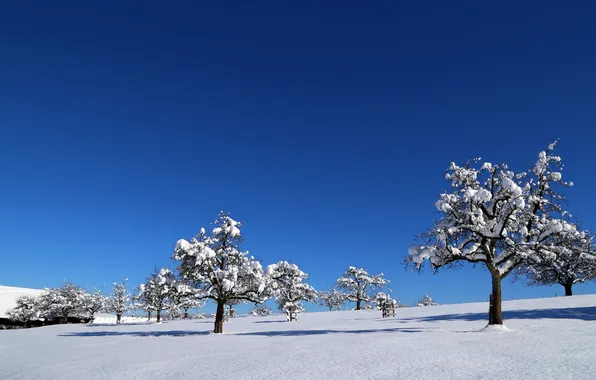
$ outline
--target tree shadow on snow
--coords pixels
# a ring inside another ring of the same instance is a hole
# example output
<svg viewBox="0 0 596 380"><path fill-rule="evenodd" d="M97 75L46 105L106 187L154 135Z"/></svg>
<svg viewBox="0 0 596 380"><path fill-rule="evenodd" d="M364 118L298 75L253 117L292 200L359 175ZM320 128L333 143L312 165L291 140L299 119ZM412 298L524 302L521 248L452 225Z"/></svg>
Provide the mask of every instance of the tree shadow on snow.
<svg viewBox="0 0 596 380"><path fill-rule="evenodd" d="M269 321L265 320L267 321L255 321L252 323L284 323L288 321L284 320L275 320Z"/></svg>
<svg viewBox="0 0 596 380"><path fill-rule="evenodd" d="M123 323L119 324L113 323L95 323L85 325L88 327L109 327L130 326L135 326L148 325L152 325L156 323L154 322L135 322L133 323Z"/></svg>
<svg viewBox="0 0 596 380"><path fill-rule="evenodd" d="M503 317L505 320L510 319L575 319L587 321L596 321L596 306L591 307L566 308L560 309L545 309L521 310L503 311ZM440 321L456 320L475 321L483 321L488 320L488 309L486 313L449 314L443 315L438 315L422 317L403 318L400 320L409 321L427 322Z"/></svg>
<svg viewBox="0 0 596 380"><path fill-rule="evenodd" d="M413 328L388 328L386 329L374 329L352 330L298 330L276 331L263 331L240 333L236 333L233 335L258 336L267 336L271 337L276 336L305 336L314 335L337 334L360 334L373 333L394 332L415 333L424 331L424 330Z"/></svg>
<svg viewBox="0 0 596 380"><path fill-rule="evenodd" d="M123 336L146 337L160 337L165 336L178 337L200 335L208 335L212 333L211 331L189 331L176 330L172 331L136 331L132 332L126 331L107 331L85 332L81 332L62 334L57 336L64 337L92 337L115 336Z"/></svg>

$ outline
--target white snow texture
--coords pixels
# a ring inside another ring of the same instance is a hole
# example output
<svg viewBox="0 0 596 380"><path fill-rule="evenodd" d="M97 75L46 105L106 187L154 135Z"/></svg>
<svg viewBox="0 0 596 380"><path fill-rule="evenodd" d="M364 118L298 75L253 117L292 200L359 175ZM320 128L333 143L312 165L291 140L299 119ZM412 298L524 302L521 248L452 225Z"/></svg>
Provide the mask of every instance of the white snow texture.
<svg viewBox="0 0 596 380"><path fill-rule="evenodd" d="M199 379L356 379L475 380L564 379L583 380L594 379L594 359L596 352L595 306L596 295L530 300L508 301L503 303L507 328L486 328L487 303L482 303L399 309L396 318L382 319L379 310L304 313L298 322L287 323L282 316L233 318L227 323L225 334L211 334L212 322L203 320L169 321L161 324L85 325L59 325L29 329L0 331L0 380L38 379L51 380L107 379L116 380Z"/></svg>

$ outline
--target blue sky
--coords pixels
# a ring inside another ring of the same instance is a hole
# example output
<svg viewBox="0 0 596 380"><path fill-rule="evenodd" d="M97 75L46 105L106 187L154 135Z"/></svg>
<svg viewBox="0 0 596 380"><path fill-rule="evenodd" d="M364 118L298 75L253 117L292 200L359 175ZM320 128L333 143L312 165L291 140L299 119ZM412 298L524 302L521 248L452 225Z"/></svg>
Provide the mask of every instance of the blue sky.
<svg viewBox="0 0 596 380"><path fill-rule="evenodd" d="M110 283L127 276L134 287L156 266L169 265L174 242L191 236L210 223L222 208L244 223L245 247L265 264L289 259L309 273L314 287L327 290L350 264L388 275L395 296L410 304L428 293L442 304L485 300L490 291L489 275L479 268L421 275L405 271L401 263L415 234L426 230L437 216L433 204L446 183L442 175L450 162L480 156L491 162L507 162L514 170L526 170L549 143L560 137L559 153L566 164L565 176L577 185L567 192L570 210L590 229L596 229L593 155L596 91L596 33L594 3L586 1L570 6L557 2L482 3L352 2L191 2L62 2L47 4L19 2L4 6L0 16L0 172L0 230L1 284L30 287L59 286L64 279L87 286L108 289ZM528 288L505 279L504 299L562 295L562 287ZM575 287L576 294L596 292L594 283Z"/></svg>

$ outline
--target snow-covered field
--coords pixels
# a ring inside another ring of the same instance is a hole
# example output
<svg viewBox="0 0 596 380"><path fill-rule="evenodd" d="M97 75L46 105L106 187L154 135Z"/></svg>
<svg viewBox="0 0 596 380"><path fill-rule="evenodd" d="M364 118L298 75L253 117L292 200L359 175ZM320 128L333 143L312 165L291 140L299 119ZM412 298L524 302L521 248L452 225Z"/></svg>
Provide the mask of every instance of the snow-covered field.
<svg viewBox="0 0 596 380"><path fill-rule="evenodd" d="M558 298L512 301L504 303L506 323L510 331L480 330L486 325L487 303L482 303L399 309L397 317L383 320L378 311L350 311L301 314L298 322L286 323L280 316L235 318L226 323L222 335L211 334L212 320L173 321L160 324L92 325L58 325L32 329L0 331L0 380L23 379L140 379L430 379L596 379L596 295Z"/></svg>

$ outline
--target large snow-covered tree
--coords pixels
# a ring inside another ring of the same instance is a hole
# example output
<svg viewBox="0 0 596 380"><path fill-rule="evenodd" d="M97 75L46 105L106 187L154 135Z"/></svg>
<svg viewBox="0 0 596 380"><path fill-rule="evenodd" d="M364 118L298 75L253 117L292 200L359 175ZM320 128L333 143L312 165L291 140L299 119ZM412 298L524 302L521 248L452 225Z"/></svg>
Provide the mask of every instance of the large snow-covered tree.
<svg viewBox="0 0 596 380"><path fill-rule="evenodd" d="M277 303L280 310L285 311L288 316L289 321L295 320L297 314L303 310L303 306L301 301L312 301L316 299L317 293L315 289L305 282L309 276L296 265L283 261L279 262L268 266L266 272L269 282L269 288Z"/></svg>
<svg viewBox="0 0 596 380"><path fill-rule="evenodd" d="M337 281L337 287L346 292L347 298L348 300L356 303L356 310L361 310L363 301L367 305L371 302L373 302L377 291L390 282L383 278L383 273L376 275L371 275L364 269L351 266Z"/></svg>
<svg viewBox="0 0 596 380"><path fill-rule="evenodd" d="M519 267L517 275L527 276L529 286L560 284L565 288L565 296L572 296L572 285L596 279L596 251L594 245L594 235L586 230L576 234L557 235L548 242L534 259Z"/></svg>
<svg viewBox="0 0 596 380"><path fill-rule="evenodd" d="M331 292L327 291L320 291L316 300L316 303L321 306L328 307L331 312L335 307L337 310L341 310L341 306L346 302L347 298L346 294L335 289L334 288Z"/></svg>
<svg viewBox="0 0 596 380"><path fill-rule="evenodd" d="M116 314L116 323L119 324L121 323L121 319L123 314L130 309L131 296L130 295L126 288L126 283L128 279L125 278L121 283L113 282L113 291L105 300L105 310L108 312L112 312Z"/></svg>
<svg viewBox="0 0 596 380"><path fill-rule="evenodd" d="M83 290L81 300L81 305L82 313L85 318L88 318L90 323L94 323L93 322L95 318L95 313L99 312L104 306L105 299L99 289L91 293Z"/></svg>
<svg viewBox="0 0 596 380"><path fill-rule="evenodd" d="M170 309L173 304L173 299L176 289L176 282L174 274L167 268L163 268L155 272L147 278L146 282L139 286L139 292L137 296L137 300L142 303L147 310L152 310L156 312L156 322L161 323L161 312Z"/></svg>
<svg viewBox="0 0 596 380"><path fill-rule="evenodd" d="M488 269L492 279L492 302L489 314L489 324L503 324L501 304L501 281L521 264L538 256L543 248L557 234L577 234L575 226L565 220L566 212L563 208L563 197L556 189L573 184L562 181L562 167L560 157L553 155L556 142L546 151L540 152L537 162L527 171L516 174L504 164L493 165L487 162L480 164L480 159L475 159L460 167L452 162L445 176L450 183L450 190L444 192L435 204L441 216L430 230L419 236L423 244L410 247L406 262L420 268L427 259L435 270L467 262L481 265Z"/></svg>
<svg viewBox="0 0 596 380"><path fill-rule="evenodd" d="M209 236L203 228L198 235L189 241L182 239L176 243L173 259L179 262L178 270L183 279L190 282L197 291L201 298L208 298L216 302L217 307L214 330L215 333L223 333L223 328L225 305L232 300L242 300L250 302L263 302L267 299L266 290L267 282L261 264L246 252L240 250L242 235L240 231L241 223L234 220L226 212L221 212L213 223L217 225Z"/></svg>
<svg viewBox="0 0 596 380"><path fill-rule="evenodd" d="M8 312L8 318L14 321L18 322L23 323L25 328L31 321L39 319L40 312L39 307L39 297L26 295L19 297L16 301L16 306Z"/></svg>

